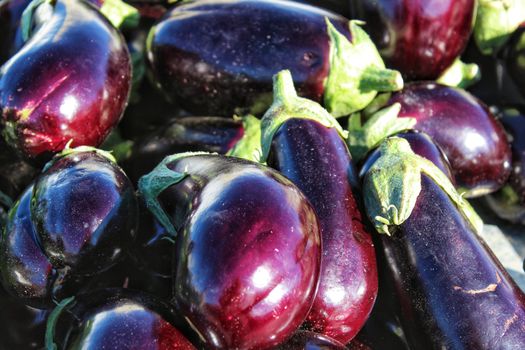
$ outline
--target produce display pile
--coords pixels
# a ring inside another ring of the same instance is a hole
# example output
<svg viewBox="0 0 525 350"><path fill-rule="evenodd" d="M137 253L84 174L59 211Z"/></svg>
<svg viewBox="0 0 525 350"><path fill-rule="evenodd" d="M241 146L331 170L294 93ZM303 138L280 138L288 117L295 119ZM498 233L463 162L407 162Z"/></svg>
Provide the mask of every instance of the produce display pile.
<svg viewBox="0 0 525 350"><path fill-rule="evenodd" d="M525 296L519 272L525 252L525 168L525 0L190 0L0 0L0 349L350 349L373 350L468 349L525 349ZM514 236L508 239L486 226L483 220L510 228ZM504 241L502 264L493 252L497 239Z"/></svg>

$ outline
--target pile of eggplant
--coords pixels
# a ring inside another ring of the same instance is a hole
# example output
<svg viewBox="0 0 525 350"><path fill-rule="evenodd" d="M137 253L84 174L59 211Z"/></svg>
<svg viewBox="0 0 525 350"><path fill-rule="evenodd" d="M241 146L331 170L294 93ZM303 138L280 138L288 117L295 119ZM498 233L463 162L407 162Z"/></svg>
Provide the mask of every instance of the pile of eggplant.
<svg viewBox="0 0 525 350"><path fill-rule="evenodd" d="M520 232L525 227L525 1L476 0L124 0L0 0L0 349L277 349L281 350L338 349L384 350L459 349L525 349L525 294L483 239L484 219L505 223Z"/></svg>

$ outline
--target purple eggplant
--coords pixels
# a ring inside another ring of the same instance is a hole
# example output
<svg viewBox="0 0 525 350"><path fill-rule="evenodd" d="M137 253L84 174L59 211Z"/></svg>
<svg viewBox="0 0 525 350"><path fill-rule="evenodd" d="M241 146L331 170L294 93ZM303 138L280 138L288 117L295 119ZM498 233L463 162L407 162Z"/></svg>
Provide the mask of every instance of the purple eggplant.
<svg viewBox="0 0 525 350"><path fill-rule="evenodd" d="M52 1L43 1L26 14L27 25L23 34L26 44L0 68L0 87L1 129L6 142L24 157L38 161L49 160L52 154L60 152L71 139L74 146L82 145L99 146L119 120L127 103L131 81L131 68L129 52L121 35L96 8L86 2L73 0Z"/></svg>
<svg viewBox="0 0 525 350"><path fill-rule="evenodd" d="M318 220L313 208L298 188L278 172L253 162L238 158L215 155L186 153L167 157L149 174L140 179L139 188L147 204L162 225L173 235L178 231L174 267L174 303L184 317L200 335L208 349L230 349L234 348L259 349L275 346L292 334L306 318L316 292L321 258L321 243Z"/></svg>
<svg viewBox="0 0 525 350"><path fill-rule="evenodd" d="M166 349L183 350L192 350L196 349L184 335L180 327L181 323L176 316L176 311L169 305L149 295L135 291L119 289L106 289L80 295L76 298L68 298L61 302L55 309L49 318L46 336L46 348L75 349L135 349L162 350Z"/></svg>
<svg viewBox="0 0 525 350"><path fill-rule="evenodd" d="M330 339L330 338L324 335L312 332L306 331L297 331L291 338L286 341L274 349L277 350L343 350L347 349L343 344L334 339Z"/></svg>
<svg viewBox="0 0 525 350"><path fill-rule="evenodd" d="M394 137L386 140L381 146L381 156L364 175L363 184L364 197L368 216L374 223L379 233L387 233L381 236L384 252L398 302L398 313L411 348L420 349L439 348L468 349L512 349L522 347L525 341L525 296L477 233L482 229L482 222L470 206L455 190L451 182L433 163L415 154L406 140Z"/></svg>
<svg viewBox="0 0 525 350"><path fill-rule="evenodd" d="M466 46L473 28L476 13L477 1L473 0L358 0L350 2L353 17L363 19L366 23L365 28L370 34L380 53L388 66L399 70L405 78L412 80L433 80L439 77L453 62L462 52Z"/></svg>
<svg viewBox="0 0 525 350"><path fill-rule="evenodd" d="M66 149L48 164L33 186L27 189L20 199L10 211L6 227L0 241L0 265L1 281L8 292L28 304L38 307L48 307L53 299L60 299L75 293L92 276L98 274L114 265L128 249L135 234L137 222L137 201L130 181L110 156L102 151L89 148Z"/></svg>
<svg viewBox="0 0 525 350"><path fill-rule="evenodd" d="M148 40L148 57L151 73L155 81L169 100L178 102L185 109L197 115L217 115L230 117L234 113L241 115L249 113L260 116L271 104L272 76L282 69L290 69L295 77L299 94L317 101L322 101L333 115L342 116L363 108L371 101L378 91L394 91L402 88L402 78L398 72L386 69L371 40L355 21L348 22L344 17L317 8L288 1L251 0L243 1L218 1L211 0L193 2L176 6L151 30Z"/></svg>
<svg viewBox="0 0 525 350"><path fill-rule="evenodd" d="M457 185L469 197L480 196L497 190L506 182L511 170L511 151L503 128L484 104L462 89L448 87L431 82L409 83L402 92L393 95L389 103L397 103L401 104L400 118L413 118L415 122L414 129L427 133L445 153L450 161Z"/></svg>
<svg viewBox="0 0 525 350"><path fill-rule="evenodd" d="M274 103L262 120L262 132L263 160L267 160L268 165L279 171L299 187L311 202L318 216L321 230L323 259L318 290L314 303L306 321L306 327L316 332L324 334L343 343L349 342L361 328L371 312L377 293L377 272L374 249L371 237L362 221L362 217L353 193L352 186L358 183L357 176L345 139L345 134L335 119L318 104L297 96L290 72L285 70L274 77Z"/></svg>

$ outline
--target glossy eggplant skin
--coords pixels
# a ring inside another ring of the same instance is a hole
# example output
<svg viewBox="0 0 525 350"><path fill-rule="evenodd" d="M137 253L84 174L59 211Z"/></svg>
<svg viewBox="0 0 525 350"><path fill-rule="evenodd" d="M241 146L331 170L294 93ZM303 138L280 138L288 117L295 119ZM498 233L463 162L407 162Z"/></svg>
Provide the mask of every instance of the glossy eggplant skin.
<svg viewBox="0 0 525 350"><path fill-rule="evenodd" d="M349 152L344 140L340 137L336 128L328 128L314 120L293 118L284 122L273 137L267 164L280 172L298 186L312 204L319 218L323 246L322 247L323 257L319 285L316 297L305 324L306 328L326 335L343 343L349 342L361 328L370 314L377 295L377 271L374 248L370 234L366 229L352 189L358 182L357 175Z"/></svg>
<svg viewBox="0 0 525 350"><path fill-rule="evenodd" d="M525 296L500 264L480 237L475 234L446 194L427 175L422 175L421 190L412 213L405 222L393 229L392 236L381 236L388 269L392 277L398 308L398 312L411 349L520 349L525 342ZM367 191L366 176L364 191Z"/></svg>
<svg viewBox="0 0 525 350"><path fill-rule="evenodd" d="M297 187L279 173L262 165L238 158L215 155L197 155L180 158L165 165L176 172L186 172L191 175L164 191L159 197L161 205L166 209L178 231L177 248L175 256L174 303L183 315L201 335L207 349L266 349L281 343L297 329L306 317L316 292L321 258L321 242L317 217L311 205Z"/></svg>
<svg viewBox="0 0 525 350"><path fill-rule="evenodd" d="M177 102L186 110L197 115L216 115L230 117L235 113L241 115L247 113L262 114L271 102L272 76L282 69L291 69L299 94L319 102L324 94L324 82L329 70L329 38L326 28L325 16L342 33L350 39L348 19L317 8L284 1L249 0L245 1L199 1L174 7L151 31L148 55L151 72L159 86L167 97Z"/></svg>
<svg viewBox="0 0 525 350"><path fill-rule="evenodd" d="M410 117L415 118L417 122L414 129L427 133L446 154L450 162L457 186L464 192L467 197L474 197L496 191L507 181L511 168L511 151L503 128L484 104L462 89L448 87L431 82L419 82L407 84L404 90L393 95L389 103L401 103L400 117Z"/></svg>
<svg viewBox="0 0 525 350"><path fill-rule="evenodd" d="M60 315L59 324L63 327L68 325L65 339L54 339L61 345L59 349L134 349L157 350L171 349L178 350L192 350L196 349L178 327L179 322L175 317L175 310L168 305L149 295L135 291L119 289L108 289L78 296L70 309Z"/></svg>
<svg viewBox="0 0 525 350"><path fill-rule="evenodd" d="M6 291L17 298L25 304L37 307L49 307L52 296L52 291L50 287L57 278L57 273L37 244L37 234L31 221L30 204L33 190L33 186L29 186L10 211L6 226L2 233L0 241L0 267L1 281Z"/></svg>
<svg viewBox="0 0 525 350"><path fill-rule="evenodd" d="M118 260L128 248L134 238L137 226L138 206L133 186L123 171L114 163L95 152L74 152L54 159L37 180L31 202L31 217L38 235L38 243L55 267L60 268L70 267L78 274L92 275L108 268Z"/></svg>
<svg viewBox="0 0 525 350"><path fill-rule="evenodd" d="M40 162L49 160L52 154L62 150L68 141L73 140L72 146L86 145L98 146L118 122L126 105L130 89L131 71L130 56L122 36L94 6L83 1L69 0L59 0L53 5L45 3L39 6L52 6L52 14L46 19L35 15L36 28L26 43L0 70L0 98L2 133L8 144L26 158Z"/></svg>
<svg viewBox="0 0 525 350"><path fill-rule="evenodd" d="M173 153L202 151L213 152L224 154L229 151L244 134L242 122L231 118L198 116L189 116L191 117L176 118L148 135L137 140L134 144L131 153L131 157L123 163L123 167L132 181L136 183L140 177L150 171L165 157Z"/></svg>
<svg viewBox="0 0 525 350"><path fill-rule="evenodd" d="M370 35L388 66L400 71L407 80L435 80L459 56L466 46L473 28L477 2L476 0L356 0L350 1L352 17L361 19L366 22L365 29Z"/></svg>
<svg viewBox="0 0 525 350"><path fill-rule="evenodd" d="M500 120L506 131L510 135L512 154L512 170L508 182L519 197L519 201L521 205L525 205L525 138L525 113L518 111L519 114L511 116L503 112L499 120Z"/></svg>
<svg viewBox="0 0 525 350"><path fill-rule="evenodd" d="M343 344L339 342L324 335L312 332L302 330L296 332L292 337L285 342L276 347L275 350L343 350L347 349Z"/></svg>

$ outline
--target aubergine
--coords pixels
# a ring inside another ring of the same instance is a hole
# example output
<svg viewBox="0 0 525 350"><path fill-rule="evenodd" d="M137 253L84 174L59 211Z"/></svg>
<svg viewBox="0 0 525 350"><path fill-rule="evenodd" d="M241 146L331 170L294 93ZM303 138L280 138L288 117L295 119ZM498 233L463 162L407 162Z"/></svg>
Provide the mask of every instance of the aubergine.
<svg viewBox="0 0 525 350"><path fill-rule="evenodd" d="M319 218L322 241L323 257L319 285L317 294L304 326L312 331L326 335L343 343L349 342L361 328L370 314L377 295L377 271L374 248L371 236L367 230L355 197L353 187L358 183L357 174L345 141L346 136L338 122L325 110L319 104L297 96L290 71L283 71L274 76L274 103L262 119L262 141L263 155L262 160L292 181L306 196L312 204Z"/></svg>
<svg viewBox="0 0 525 350"><path fill-rule="evenodd" d="M300 95L316 101L323 101L327 109L337 117L364 108L379 91L395 91L401 89L403 82L399 72L386 69L374 45L368 36L360 27L360 23L312 6L286 1L254 0L239 1L207 0L178 5L170 11L150 31L147 50L150 71L154 81L168 99L177 102L186 110L196 115L216 115L229 117L234 114L262 114L271 105L272 76L283 69L291 70L296 80L297 88Z"/></svg>
<svg viewBox="0 0 525 350"><path fill-rule="evenodd" d="M268 348L279 344L292 334L306 318L316 292L321 260L321 242L318 219L313 208L301 191L290 181L274 170L254 162L235 157L227 157L219 155L182 153L167 157L150 173L140 179L139 188L146 205L176 241L173 281L173 302L182 315L200 335L207 349Z"/></svg>
<svg viewBox="0 0 525 350"><path fill-rule="evenodd" d="M398 303L398 313L410 347L417 349L519 349L525 344L525 296L477 233L482 229L482 222L472 208L455 190L451 182L433 163L415 154L405 139L393 137L381 144L381 156L364 175L363 184L364 197L367 213L380 233L384 252Z"/></svg>

